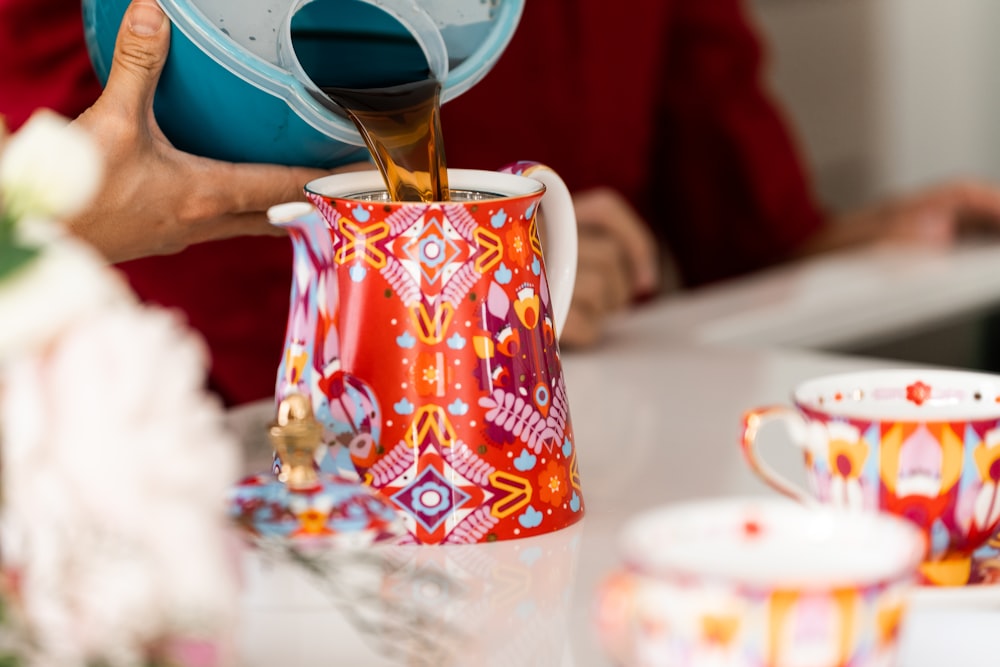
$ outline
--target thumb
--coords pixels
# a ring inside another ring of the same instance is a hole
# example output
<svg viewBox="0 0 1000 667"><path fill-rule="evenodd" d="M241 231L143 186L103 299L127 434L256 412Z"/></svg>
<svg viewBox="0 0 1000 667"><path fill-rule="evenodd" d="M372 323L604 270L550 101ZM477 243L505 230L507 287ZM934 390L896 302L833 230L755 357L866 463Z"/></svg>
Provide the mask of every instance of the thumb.
<svg viewBox="0 0 1000 667"><path fill-rule="evenodd" d="M155 91L169 48L169 32L166 16L154 0L133 0L124 15L117 38L114 55L105 91L120 104L142 119L151 108Z"/></svg>

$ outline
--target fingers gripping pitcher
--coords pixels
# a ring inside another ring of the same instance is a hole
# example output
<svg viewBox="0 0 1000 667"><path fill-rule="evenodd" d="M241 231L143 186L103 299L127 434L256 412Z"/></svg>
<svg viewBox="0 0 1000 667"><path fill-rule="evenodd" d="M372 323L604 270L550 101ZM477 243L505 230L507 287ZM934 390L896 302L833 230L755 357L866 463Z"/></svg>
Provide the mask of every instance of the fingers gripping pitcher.
<svg viewBox="0 0 1000 667"><path fill-rule="evenodd" d="M416 74L428 67L442 83L441 100L445 103L473 87L489 72L504 51L520 20L525 0L157 0L171 23L170 49L156 91L154 106L157 123L175 148L206 157L239 162L260 162L329 168L364 158L363 140L349 118L319 91L321 85L364 87L407 73ZM84 31L94 68L101 82L109 77L117 34L130 0L82 0Z"/></svg>
<svg viewBox="0 0 1000 667"><path fill-rule="evenodd" d="M276 387L277 401L292 393L309 393L330 447L318 464L325 470L355 473L402 512L412 541L429 544L481 542L538 535L566 527L582 518L583 503L566 391L556 337L569 309L576 264L576 229L571 197L560 179L544 166L522 163L510 169L521 174L449 169L450 202L388 202L382 181L376 172L340 174L313 181L306 188L311 203L289 203L270 209L271 222L288 230L294 247L294 271L288 329ZM544 195L548 268L544 265L536 214Z"/></svg>

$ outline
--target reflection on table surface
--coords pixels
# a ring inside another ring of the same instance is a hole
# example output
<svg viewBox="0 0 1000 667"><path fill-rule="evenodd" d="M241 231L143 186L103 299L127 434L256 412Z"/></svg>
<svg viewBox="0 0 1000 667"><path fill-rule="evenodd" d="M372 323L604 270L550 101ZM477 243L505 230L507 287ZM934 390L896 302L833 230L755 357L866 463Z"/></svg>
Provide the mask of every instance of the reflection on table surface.
<svg viewBox="0 0 1000 667"><path fill-rule="evenodd" d="M582 523L543 537L482 545L385 547L352 553L303 555L278 546L246 554L247 593L244 599L243 637L249 664L327 665L332 663L350 665L558 665L568 660L568 623Z"/></svg>
<svg viewBox="0 0 1000 667"><path fill-rule="evenodd" d="M581 525L543 538L465 547L410 547L408 551L389 553L363 576L344 566L339 576L352 584L348 592L318 580L316 568L270 552L246 552L245 615L240 637L245 665L391 665L608 665L593 635L591 617L594 588L618 564L615 543L623 522L640 511L668 502L714 496L771 494L742 461L738 443L741 415L746 408L787 401L792 385L815 375L889 365L881 361L801 352L667 344L646 331L625 329L619 341L594 352L566 355L564 361L587 514ZM989 643L1000 623L1000 592L964 598L961 591L922 601L918 598L904 636L902 667L996 665L999 648ZM234 411L231 418L249 446L248 468L265 470L270 462L262 426L270 417L270 405L254 405ZM775 467L793 478L802 478L798 454L778 429L761 436Z"/></svg>

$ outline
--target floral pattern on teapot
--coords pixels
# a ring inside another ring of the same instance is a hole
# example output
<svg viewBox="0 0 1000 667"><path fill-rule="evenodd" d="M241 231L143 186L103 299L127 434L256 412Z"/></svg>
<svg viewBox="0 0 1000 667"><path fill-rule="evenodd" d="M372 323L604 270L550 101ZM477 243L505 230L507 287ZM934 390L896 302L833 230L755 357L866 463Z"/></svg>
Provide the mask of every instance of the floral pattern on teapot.
<svg viewBox="0 0 1000 667"><path fill-rule="evenodd" d="M294 249L294 277L285 352L278 372L277 399L295 390L311 393L317 418L324 424L330 450L319 462L323 470L355 473L400 510L413 540L420 543L469 543L535 535L566 527L582 517L583 505L567 397L535 216L542 192L478 201L433 203L360 201L309 194L316 208L288 225Z"/></svg>

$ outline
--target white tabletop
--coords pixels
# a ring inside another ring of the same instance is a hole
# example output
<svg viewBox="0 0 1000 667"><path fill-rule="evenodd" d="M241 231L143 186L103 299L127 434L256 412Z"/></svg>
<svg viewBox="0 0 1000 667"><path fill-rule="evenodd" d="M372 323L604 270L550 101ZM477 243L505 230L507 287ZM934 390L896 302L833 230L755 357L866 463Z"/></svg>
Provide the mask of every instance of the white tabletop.
<svg viewBox="0 0 1000 667"><path fill-rule="evenodd" d="M583 524L542 538L463 547L418 547L389 554L387 561L368 560L367 565L384 565L384 572L347 563L320 580L298 565L249 551L245 555L244 616L238 639L244 666L281 665L523 665L593 667L609 665L595 641L591 614L596 585L617 565L616 539L624 521L647 508L679 500L727 495L772 494L746 467L738 445L741 417L746 408L786 401L793 383L821 374L889 364L880 361L766 347L770 344L818 344L860 336L943 314L982 307L1000 298L1000 272L985 271L983 262L1000 262L997 247L962 249L966 260L939 257L918 271L899 254L874 264L847 257L783 269L752 282L705 291L701 300L685 297L638 312L617 324L610 342L597 351L565 355L564 362L586 508ZM994 639L1000 626L1000 592L980 588L973 597L962 590L935 598L917 597L904 632L901 667L996 666L1000 649ZM269 458L262 427L271 415L270 405L260 404L233 411L233 422L253 452L248 469L266 469ZM782 432L767 432L763 440L778 470L801 477L801 460ZM851 332L827 326L843 312L856 323ZM884 316L877 327L865 321L876 312Z"/></svg>
<svg viewBox="0 0 1000 667"><path fill-rule="evenodd" d="M625 326L634 335L668 336L672 340L697 343L754 345L834 349L891 338L920 327L996 307L1000 302L1000 243L995 239L976 239L948 249L876 247L844 253L832 254L777 267L751 276L678 294L641 311Z"/></svg>
<svg viewBox="0 0 1000 667"><path fill-rule="evenodd" d="M426 664L607 666L593 636L591 613L595 587L617 564L615 541L624 521L638 512L663 503L700 497L772 493L748 470L737 447L741 414L747 408L786 400L792 383L818 374L885 365L875 361L800 352L668 345L648 338L586 354L569 355L564 359L587 513L581 526L543 538L469 547L421 547L397 557L413 569L375 580L351 594L337 593L317 584L302 568L248 553L241 644L245 665L419 665ZM956 595L951 604L916 603L904 641L903 667L996 665L996 647L989 644L1000 626L1000 593L988 604ZM267 464L262 425L271 416L267 404L236 410L234 420L257 445L254 467ZM416 630L397 605L380 611L388 620L370 620L387 588L397 593L406 588L432 627ZM781 433L771 433L764 441L780 468L791 475L797 472L799 458ZM451 653L438 654L426 646L412 651L428 659L404 655L414 643L411 633L422 636L434 647L445 646ZM338 577L357 583L372 573L348 570ZM391 659L380 654L382 641L405 653ZM459 630L475 638L471 646L452 641ZM393 631L378 630L379 624L395 623ZM349 608L366 620L348 619ZM424 575L447 574L442 582Z"/></svg>

